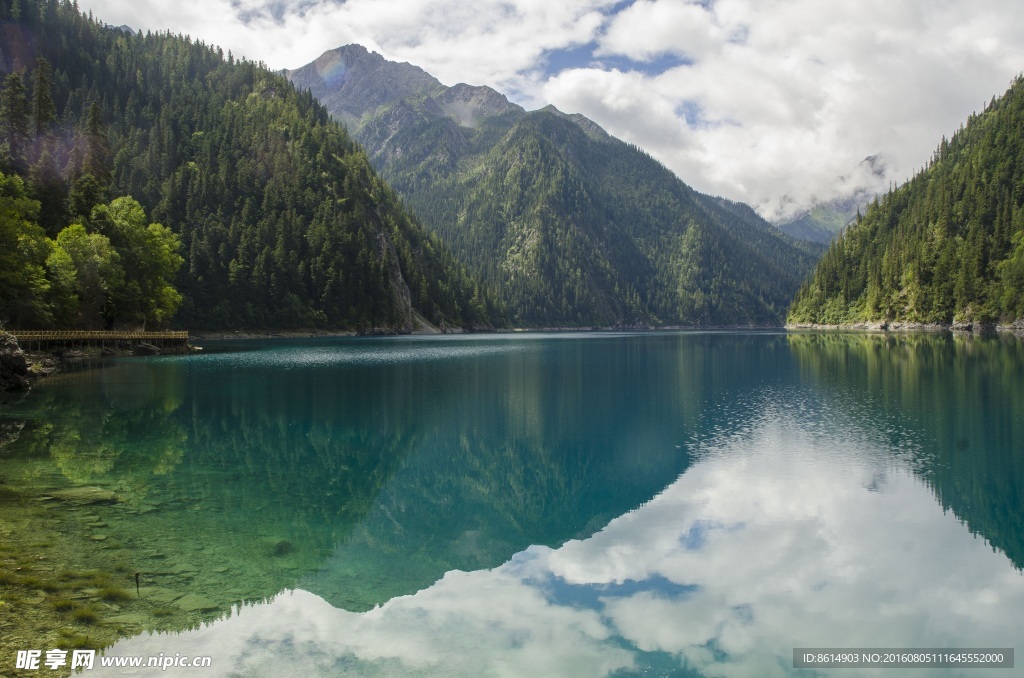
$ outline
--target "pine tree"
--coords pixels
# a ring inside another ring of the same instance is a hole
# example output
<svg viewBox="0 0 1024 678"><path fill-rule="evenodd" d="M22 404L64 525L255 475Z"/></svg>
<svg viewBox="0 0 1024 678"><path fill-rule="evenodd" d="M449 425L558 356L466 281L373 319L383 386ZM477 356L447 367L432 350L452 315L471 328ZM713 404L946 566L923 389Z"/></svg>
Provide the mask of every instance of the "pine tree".
<svg viewBox="0 0 1024 678"><path fill-rule="evenodd" d="M53 72L50 63L43 57L39 57L36 62L36 67L33 73L33 84L31 106L30 130L37 140L47 137L52 126L56 121L56 108L52 96Z"/></svg>
<svg viewBox="0 0 1024 678"><path fill-rule="evenodd" d="M27 167L27 146L30 138L30 117L31 111L22 78L18 73L11 73L6 77L0 97L0 130L3 146L0 156L1 169L10 172L24 173Z"/></svg>

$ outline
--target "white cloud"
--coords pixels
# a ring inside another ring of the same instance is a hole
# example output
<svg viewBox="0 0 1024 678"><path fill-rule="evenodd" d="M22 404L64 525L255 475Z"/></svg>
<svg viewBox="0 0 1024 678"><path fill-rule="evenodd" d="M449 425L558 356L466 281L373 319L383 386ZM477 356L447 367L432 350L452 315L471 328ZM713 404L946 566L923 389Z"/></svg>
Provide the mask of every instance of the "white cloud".
<svg viewBox="0 0 1024 678"><path fill-rule="evenodd" d="M644 94L628 107L641 115L625 116L622 104L598 96L569 71L545 82L544 97L559 107L577 108L616 135L641 144L698 189L749 202L767 216L776 217L812 201L839 197L856 165L867 156L881 153L889 160L890 174L870 188L884 188L890 178L900 182L927 161L942 134L951 135L963 120L992 95L1000 94L1024 63L1024 22L1012 3L998 0L975 3L895 2L884 0L821 3L810 0L720 0L703 9L666 0L642 1L613 18L601 42L602 52L643 59L667 52L686 53L694 62L657 75L634 74L633 90ZM704 120L660 143L648 130L664 128L664 108L678 109L685 104L702 111ZM703 43L686 38L696 29L705 31ZM674 47L668 35L680 36ZM642 111L650 103L657 111Z"/></svg>
<svg viewBox="0 0 1024 678"><path fill-rule="evenodd" d="M130 0L82 0L79 4L109 23L185 32L276 68L295 68L344 43L359 42L392 59L415 63L448 84L463 82L493 86L529 108L551 103L566 111L584 113L617 136L641 145L697 189L750 203L768 217L781 217L813 201L840 197L849 187L853 170L866 156L881 154L887 159L889 174L870 188L884 188L890 180L902 181L927 161L942 135L950 136L970 114L1007 87L1024 63L1024 17L1015 0L979 0L970 3L947 0L717 0L713 3L676 0L638 0L611 16L614 0L483 0L469 4L456 0L374 0L266 2L259 0L181 0L173 4ZM557 73L546 73L545 57L550 51L577 47L595 42L597 61ZM646 64L668 54L688 62L657 74ZM626 71L621 59L632 59L637 68ZM599 66L602 59L618 65L619 71Z"/></svg>
<svg viewBox="0 0 1024 678"><path fill-rule="evenodd" d="M682 2L667 2L663 0L638 0L616 15L606 31L598 54L621 54L637 60L647 60L662 54L672 54L689 57L705 57L708 52L718 49L730 36L715 21L714 14L701 5Z"/></svg>
<svg viewBox="0 0 1024 678"><path fill-rule="evenodd" d="M605 21L600 11L615 0L577 0L573 2L547 2L539 0L480 0L471 4L456 0L349 0L345 2L268 3L257 0L184 0L173 4L127 0L84 0L79 6L92 10L107 23L151 30L174 30L235 50L235 54L266 62L271 68L296 68L309 62L327 50L349 43L360 43L393 60L413 62L446 83L486 84L507 91L520 91L528 100L534 90L537 67L546 51L591 41Z"/></svg>
<svg viewBox="0 0 1024 678"><path fill-rule="evenodd" d="M863 425L863 411L839 409L794 416L772 405L739 432L706 443L701 460L650 502L616 519L599 533L553 550L535 545L493 571L450 572L430 587L361 614L342 610L305 591L284 592L268 604L244 608L231 618L180 635L143 635L117 643L107 655L211 655L215 664L202 675L301 675L598 676L642 664L639 652L660 651L684 659L704 676L788 676L793 647L1009 647L1019 638L1024 579L1004 554L995 551L938 504L931 490L902 466L885 433ZM613 588L625 582L651 585L637 590Z"/></svg>

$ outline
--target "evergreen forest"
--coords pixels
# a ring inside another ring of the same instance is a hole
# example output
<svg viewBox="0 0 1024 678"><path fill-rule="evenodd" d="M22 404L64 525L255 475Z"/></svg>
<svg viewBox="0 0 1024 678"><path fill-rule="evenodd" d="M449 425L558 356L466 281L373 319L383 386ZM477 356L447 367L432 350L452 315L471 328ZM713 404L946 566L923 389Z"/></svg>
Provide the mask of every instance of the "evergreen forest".
<svg viewBox="0 0 1024 678"><path fill-rule="evenodd" d="M873 203L826 251L812 277L800 289L788 315L791 323L844 324L863 322L902 322L945 325L1001 322L1011 323L1024 317L1024 80L1016 79L1003 97L993 98L983 112L974 115L949 139L944 138L926 166L906 183Z"/></svg>
<svg viewBox="0 0 1024 678"><path fill-rule="evenodd" d="M699 194L641 149L616 139L582 115L567 115L551 107L528 113L491 88L460 84L448 88L417 67L392 62L355 44L327 52L315 62L286 74L297 85L311 90L366 148L376 168L459 259L503 304L512 323L520 326L743 325L781 325L791 298L825 247L791 239L745 206Z"/></svg>
<svg viewBox="0 0 1024 678"><path fill-rule="evenodd" d="M300 92L261 64L235 58L221 49L168 33L138 33L106 26L68 0L0 0L0 322L15 328L94 328L178 326L197 328L331 328L364 331L410 331L420 317L438 325L486 327L502 321L501 311L433 234L427 233L370 165L366 155L309 92Z"/></svg>

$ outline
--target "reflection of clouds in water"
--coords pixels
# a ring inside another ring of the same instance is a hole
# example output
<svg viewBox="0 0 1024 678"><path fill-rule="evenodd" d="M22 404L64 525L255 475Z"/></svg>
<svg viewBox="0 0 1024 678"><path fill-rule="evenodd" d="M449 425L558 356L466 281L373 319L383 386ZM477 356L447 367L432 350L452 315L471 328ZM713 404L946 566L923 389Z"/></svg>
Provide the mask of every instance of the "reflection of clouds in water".
<svg viewBox="0 0 1024 678"><path fill-rule="evenodd" d="M849 430L807 432L795 421L774 412L742 435L705 450L704 459L649 503L617 519L590 539L569 542L556 551L535 546L493 571L451 572L431 587L361 614L334 609L317 597L301 591L283 594L269 605L244 609L238 616L188 634L134 638L115 646L116 654L211 654L216 669L203 675L522 675L595 676L646 663L644 652L666 653L709 676L763 676L791 674L792 647L1011 647L1021 631L1024 579L1003 554L995 552L938 507L928 487L884 458L884 447Z"/></svg>
<svg viewBox="0 0 1024 678"><path fill-rule="evenodd" d="M413 596L400 597L364 614L335 609L321 599L304 591L284 592L268 605L246 608L230 619L181 635L140 637L119 643L109 654L156 654L211 655L214 659L213 669L203 669L203 676L370 676L374 675L529 676L600 676L630 664L629 651L605 643L610 633L597 612L558 606L547 601L540 591L523 583L524 570L534 571L535 562L512 562L495 571L451 572L433 586ZM116 676L133 675L117 668Z"/></svg>
<svg viewBox="0 0 1024 678"><path fill-rule="evenodd" d="M887 481L878 492L878 456L864 451L866 441L840 433L827 442L807 436L788 421L763 421L752 436L713 451L647 506L619 518L589 540L568 543L550 556L551 572L579 584L644 579L656 573L677 584L695 585L692 596L671 600L651 594L608 601L604 612L614 628L638 648L681 654L709 675L767 675L788 673L793 646L864 647L971 647L1011 646L1021 630L1019 611L1024 603L1024 579L1003 554L996 554L950 516L943 518L929 490L902 469L881 469ZM682 548L698 523L706 520L699 549ZM729 656L726 662L709 665L708 642Z"/></svg>

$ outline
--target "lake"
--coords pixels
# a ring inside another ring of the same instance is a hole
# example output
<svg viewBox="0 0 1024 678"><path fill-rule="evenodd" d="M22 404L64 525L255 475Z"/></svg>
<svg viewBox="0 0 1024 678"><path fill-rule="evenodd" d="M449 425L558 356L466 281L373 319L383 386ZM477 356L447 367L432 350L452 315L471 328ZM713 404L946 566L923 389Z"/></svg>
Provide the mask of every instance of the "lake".
<svg viewBox="0 0 1024 678"><path fill-rule="evenodd" d="M0 405L0 631L4 639L1 673L13 669L16 649L107 647L107 656L210 656L213 666L201 669L93 669L88 675L305 676L816 676L793 666L795 648L1014 648L1024 630L1024 343L1011 337L759 332L661 332L219 341L190 357L120 358L41 382L29 395ZM915 675L1024 675L1024 669L957 669L920 669ZM885 669L820 669L817 675L887 675Z"/></svg>

